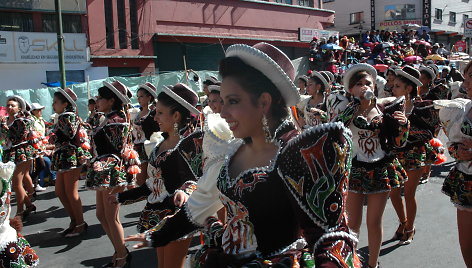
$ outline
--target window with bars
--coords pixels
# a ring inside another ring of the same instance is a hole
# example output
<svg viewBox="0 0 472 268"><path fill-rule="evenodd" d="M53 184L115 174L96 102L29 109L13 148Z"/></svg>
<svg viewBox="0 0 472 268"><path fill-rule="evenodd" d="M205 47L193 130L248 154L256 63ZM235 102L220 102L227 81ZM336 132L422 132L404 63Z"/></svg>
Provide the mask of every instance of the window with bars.
<svg viewBox="0 0 472 268"><path fill-rule="evenodd" d="M350 13L350 24L358 24L362 22L364 18L364 14L362 10L361 12Z"/></svg>
<svg viewBox="0 0 472 268"><path fill-rule="evenodd" d="M81 33L82 31L81 15L67 14L62 14L62 18L63 30L64 33ZM57 32L57 27L56 14L43 14L41 15L42 23L42 31L45 32Z"/></svg>
<svg viewBox="0 0 472 268"><path fill-rule="evenodd" d="M106 47L109 48L115 48L114 36L113 15L113 11L112 0L105 0L104 2L104 6L106 34Z"/></svg>
<svg viewBox="0 0 472 268"><path fill-rule="evenodd" d="M469 17L469 15L465 14L463 14L463 23L465 23L465 22Z"/></svg>
<svg viewBox="0 0 472 268"><path fill-rule="evenodd" d="M31 13L22 13L4 12L0 12L0 31L13 31L28 32L32 32L34 31L32 15Z"/></svg>
<svg viewBox="0 0 472 268"><path fill-rule="evenodd" d="M118 27L119 41L119 45L120 49L126 49L127 47L127 36L126 23L125 4L124 0L117 0L117 4L118 10L117 14L118 18Z"/></svg>
<svg viewBox="0 0 472 268"><path fill-rule="evenodd" d="M277 3L290 4L291 5L292 4L292 0L276 0Z"/></svg>
<svg viewBox="0 0 472 268"><path fill-rule="evenodd" d="M298 0L298 4L299 6L314 7L314 3L313 0Z"/></svg>
<svg viewBox="0 0 472 268"><path fill-rule="evenodd" d="M440 20L442 20L442 9L440 9L436 8L435 11L435 19Z"/></svg>
<svg viewBox="0 0 472 268"><path fill-rule="evenodd" d="M456 12L450 12L449 15L449 22L452 23L456 23Z"/></svg>
<svg viewBox="0 0 472 268"><path fill-rule="evenodd" d="M139 43L138 26L137 9L136 0L129 0L130 10L130 18L131 38L131 45L132 49L139 49Z"/></svg>

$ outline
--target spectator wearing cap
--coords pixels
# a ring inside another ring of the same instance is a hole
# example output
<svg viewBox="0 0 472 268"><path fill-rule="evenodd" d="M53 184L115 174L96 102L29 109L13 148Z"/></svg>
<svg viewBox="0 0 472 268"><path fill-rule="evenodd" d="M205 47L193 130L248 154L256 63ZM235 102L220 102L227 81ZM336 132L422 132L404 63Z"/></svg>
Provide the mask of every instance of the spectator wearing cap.
<svg viewBox="0 0 472 268"><path fill-rule="evenodd" d="M46 190L45 185L45 179L48 175L51 183L55 180L55 172L51 171L50 168L51 164L50 155L47 153L52 151L46 150L43 155L41 155L35 160L34 171L31 176L35 185L35 191L40 192ZM34 127L37 132L39 132L43 138L46 134L46 124L42 116L43 109L46 107L38 103L32 103L31 108L31 117L34 122ZM48 149L48 145L46 145L46 149Z"/></svg>
<svg viewBox="0 0 472 268"><path fill-rule="evenodd" d="M53 109L57 116L56 121L51 134L50 143L55 145L52 157L51 169L56 171L56 175L55 192L65 209L70 218L70 225L61 234L66 237L73 237L78 236L86 232L89 225L84 221L82 203L78 191L78 183L82 166L88 162L91 157L89 140L80 118L77 113L76 94L69 88L61 89L54 93L53 105Z"/></svg>
<svg viewBox="0 0 472 268"><path fill-rule="evenodd" d="M115 252L111 260L106 267L122 267L130 263L131 256L124 243L124 231L120 221L119 212L119 205L108 203L108 197L123 191L126 186L135 186L135 175L140 172L138 153L133 149L133 145L131 137L130 122L126 114L132 95L129 89L125 85L118 81L112 82L103 82L103 86L98 89L97 106L97 111L104 114L103 120L95 122L98 124L93 126L92 147L96 153L96 155L90 164L90 168L87 170L86 185L89 189L96 189L96 215L112 244Z"/></svg>

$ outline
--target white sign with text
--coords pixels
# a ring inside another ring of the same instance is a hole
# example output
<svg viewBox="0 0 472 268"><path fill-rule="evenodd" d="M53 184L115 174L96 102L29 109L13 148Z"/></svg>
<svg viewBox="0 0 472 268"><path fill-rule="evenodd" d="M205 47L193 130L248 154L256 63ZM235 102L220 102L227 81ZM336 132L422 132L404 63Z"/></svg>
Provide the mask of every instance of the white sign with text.
<svg viewBox="0 0 472 268"><path fill-rule="evenodd" d="M53 33L21 32L12 32L0 31L0 62L34 63L58 63L58 56L57 35ZM64 35L64 58L66 63L80 63L87 62L87 49L86 34L73 34L69 33Z"/></svg>

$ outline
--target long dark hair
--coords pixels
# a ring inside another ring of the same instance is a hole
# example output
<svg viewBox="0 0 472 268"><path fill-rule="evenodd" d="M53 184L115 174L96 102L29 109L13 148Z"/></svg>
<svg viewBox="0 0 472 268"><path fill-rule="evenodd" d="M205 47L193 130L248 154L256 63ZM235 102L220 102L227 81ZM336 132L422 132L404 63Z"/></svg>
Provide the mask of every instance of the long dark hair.
<svg viewBox="0 0 472 268"><path fill-rule="evenodd" d="M179 112L181 116L181 120L179 123L179 129L183 128L192 122L192 117L189 110L188 110L183 106L164 92L161 92L158 96L157 101L161 104L165 106L170 108L172 114L176 112Z"/></svg>
<svg viewBox="0 0 472 268"><path fill-rule="evenodd" d="M67 103L67 105L65 109L65 111L75 111L74 107L66 97L60 92L55 92L54 95L54 97L60 100L61 102L66 103Z"/></svg>
<svg viewBox="0 0 472 268"><path fill-rule="evenodd" d="M270 113L275 122L280 123L289 115L285 101L276 86L263 74L258 70L246 64L240 59L236 57L228 57L221 60L219 67L219 72L223 79L227 77L231 77L235 78L237 83L241 86L243 90L250 94L252 103L257 105L257 100L262 94L266 92L270 94L272 98L272 103L270 109Z"/></svg>
<svg viewBox="0 0 472 268"><path fill-rule="evenodd" d="M122 110L123 106L123 103L121 99L107 87L105 86L98 88L98 92L99 96L107 100L114 99L114 102L111 110L118 111Z"/></svg>

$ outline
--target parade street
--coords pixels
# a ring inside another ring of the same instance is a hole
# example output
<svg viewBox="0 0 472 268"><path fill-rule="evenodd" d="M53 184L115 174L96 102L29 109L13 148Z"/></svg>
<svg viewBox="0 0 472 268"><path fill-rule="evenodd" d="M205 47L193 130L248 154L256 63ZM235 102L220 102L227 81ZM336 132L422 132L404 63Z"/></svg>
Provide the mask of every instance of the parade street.
<svg viewBox="0 0 472 268"><path fill-rule="evenodd" d="M418 212L416 223L416 234L411 245L405 246L397 246L397 241L390 241L398 225L395 213L389 201L386 207L383 220L384 229L383 242L379 260L382 268L407 267L465 267L462 259L458 242L456 219L456 210L445 195L440 192L441 186L444 178L453 164L449 162L441 166L432 168L432 176L427 184L420 185L417 192ZM36 203L38 209L36 214L32 214L25 223L23 233L36 251L40 258L40 267L99 267L109 261L113 251L112 247L95 215L95 192L85 190L82 186L80 192L84 209L85 219L89 226L87 234L82 237L66 239L57 234L69 225L67 215L55 195L52 187L48 187L47 191L39 194ZM141 210L144 206L144 201L131 205L122 206L120 214L122 223L125 228L125 236L136 233L136 225ZM133 254L132 267L156 267L156 259L154 249L131 250L132 244L127 246ZM367 237L364 211L364 221L362 225L359 247L360 256L367 257ZM199 241L198 236L190 247L193 253L198 246ZM83 187L84 181L79 181Z"/></svg>

